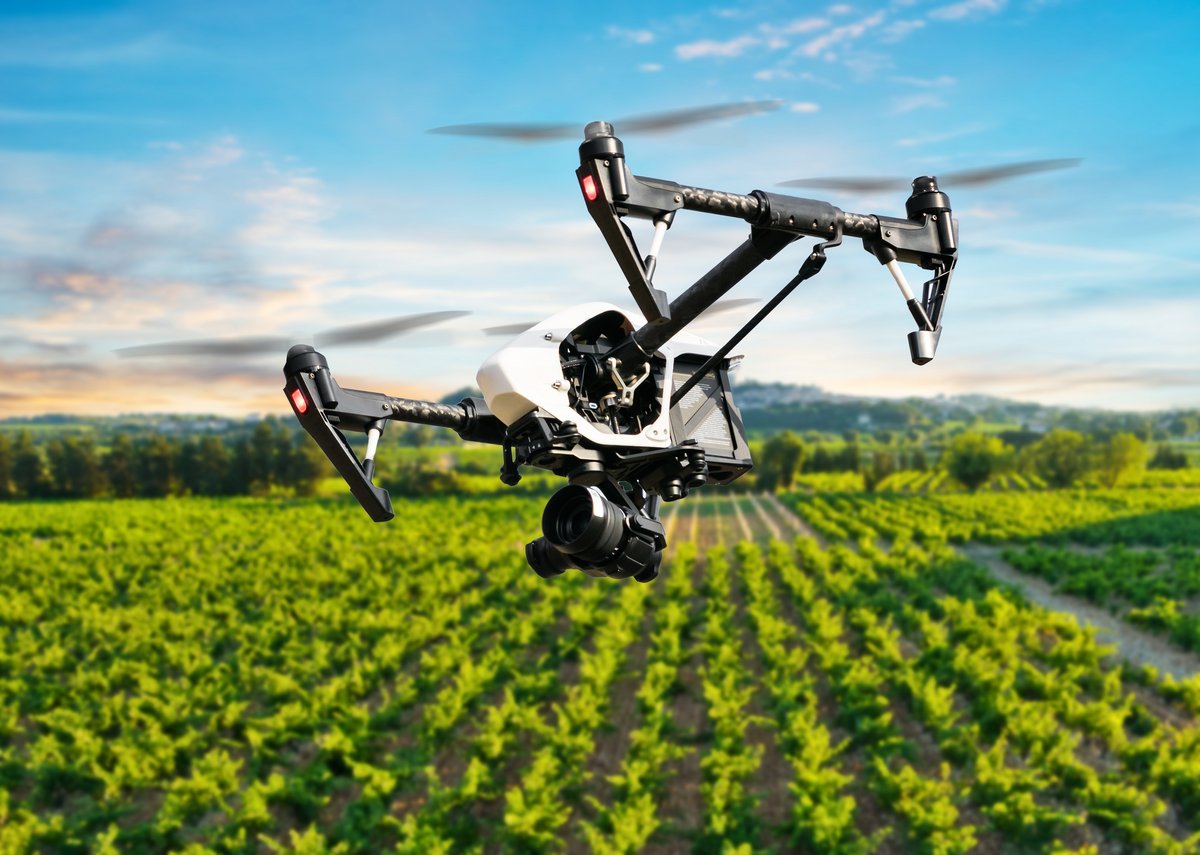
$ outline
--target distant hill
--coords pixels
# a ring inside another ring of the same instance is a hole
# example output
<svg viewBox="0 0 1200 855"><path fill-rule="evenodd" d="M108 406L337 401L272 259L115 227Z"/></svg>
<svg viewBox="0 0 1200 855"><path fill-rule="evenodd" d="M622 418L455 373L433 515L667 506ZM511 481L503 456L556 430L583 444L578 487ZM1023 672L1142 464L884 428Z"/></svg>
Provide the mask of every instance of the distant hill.
<svg viewBox="0 0 1200 855"><path fill-rule="evenodd" d="M913 433L913 438L968 424L1009 435L1009 441L1021 445L1018 435L1035 436L1059 426L1091 433L1132 432L1146 439L1179 439L1200 442L1200 409L1151 412L1126 412L1041 405L976 394L896 398L853 396L828 391L817 386L746 381L735 384L735 398L750 432L770 433L785 429L840 434ZM49 413L41 416L0 419L0 434L12 435L26 430L38 441L65 435L89 435L102 445L117 434L183 436L217 433L227 438L248 434L264 417L253 415L240 418L210 415L174 414L134 414L108 418ZM441 397L442 402L455 403L467 396L478 396L480 390L468 386ZM292 419L270 416L282 426L299 428Z"/></svg>
<svg viewBox="0 0 1200 855"><path fill-rule="evenodd" d="M976 394L918 398L860 397L829 392L817 386L747 381L735 384L735 399L751 432L773 432L778 430L875 433L881 431L922 433L957 424L981 424L991 430L1039 434L1058 427L1096 433L1131 431L1144 437L1200 439L1200 410L1178 410L1155 412L1127 412L1052 406Z"/></svg>

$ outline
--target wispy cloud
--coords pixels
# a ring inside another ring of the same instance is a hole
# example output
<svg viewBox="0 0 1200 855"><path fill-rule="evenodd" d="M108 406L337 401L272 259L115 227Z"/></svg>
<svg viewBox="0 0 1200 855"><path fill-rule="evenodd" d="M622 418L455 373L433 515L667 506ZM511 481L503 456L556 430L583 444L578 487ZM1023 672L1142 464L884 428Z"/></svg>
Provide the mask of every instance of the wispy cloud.
<svg viewBox="0 0 1200 855"><path fill-rule="evenodd" d="M162 124L159 120L149 118L76 111L32 110L28 109L0 107L0 123L27 124L53 123L58 124L90 124L94 123L111 124L126 124L143 125Z"/></svg>
<svg viewBox="0 0 1200 855"><path fill-rule="evenodd" d="M609 37L634 45L646 45L655 42L655 36L652 31L645 29L631 29L614 26L609 26L606 31Z"/></svg>
<svg viewBox="0 0 1200 855"><path fill-rule="evenodd" d="M901 96L893 99L891 110L893 114L900 115L923 109L939 109L947 106L945 100L939 96L931 93L917 93Z"/></svg>
<svg viewBox="0 0 1200 855"><path fill-rule="evenodd" d="M961 0L963 1L931 9L929 17L936 20L960 20L981 17L998 13L1006 7L1006 0Z"/></svg>
<svg viewBox="0 0 1200 855"><path fill-rule="evenodd" d="M813 113L817 112L821 109L818 104L814 102L809 102L795 102L791 104L789 108L792 112L805 113Z"/></svg>
<svg viewBox="0 0 1200 855"><path fill-rule="evenodd" d="M183 166L190 170L206 170L228 166L241 160L245 156L245 151L235 136L225 133L214 140L188 156L183 161Z"/></svg>
<svg viewBox="0 0 1200 855"><path fill-rule="evenodd" d="M678 45L675 49L676 56L684 60L689 60L714 57L719 58L732 58L740 56L748 49L760 43L758 38L748 35L743 35L726 41L704 40Z"/></svg>
<svg viewBox="0 0 1200 855"><path fill-rule="evenodd" d="M912 33L926 26L925 21L918 19L908 19L894 22L885 27L882 31L881 40L886 43L895 43L901 41Z"/></svg>
<svg viewBox="0 0 1200 855"><path fill-rule="evenodd" d="M0 371L6 379L2 416L32 415L53 412L84 412L95 415L114 415L137 412L188 412L240 416L251 410L262 413L284 413L288 407L279 389L278 367L258 361L254 364L210 361L201 372L191 360L118 361L111 357L96 360L56 361L0 360ZM353 388L385 389L392 394L428 399L441 391L418 383L406 383L373 371L341 373L338 380Z"/></svg>
<svg viewBox="0 0 1200 855"><path fill-rule="evenodd" d="M919 147L933 145L986 131L991 125L977 123L940 132L925 135L918 137L907 137L896 140L896 145L903 147Z"/></svg>
<svg viewBox="0 0 1200 855"><path fill-rule="evenodd" d="M907 76L897 76L896 81L905 85L910 86L924 88L947 88L955 85L957 81L954 77L947 75L942 75L934 78L926 78Z"/></svg>
<svg viewBox="0 0 1200 855"><path fill-rule="evenodd" d="M645 73L656 73L663 70L663 66L658 63L643 63L638 66L638 71Z"/></svg>
<svg viewBox="0 0 1200 855"><path fill-rule="evenodd" d="M1183 202L1160 202L1155 204L1152 210L1155 214L1168 213L1190 219L1195 219L1200 218L1200 202L1194 201L1185 201Z"/></svg>
<svg viewBox="0 0 1200 855"><path fill-rule="evenodd" d="M829 22L827 18L821 17L807 17L795 19L781 25L773 25L765 24L760 27L760 31L773 35L786 36L810 33L827 26Z"/></svg>
<svg viewBox="0 0 1200 855"><path fill-rule="evenodd" d="M89 69L102 66L143 64L160 60L179 52L179 46L167 36L159 33L150 33L133 37L109 37L95 31L90 36L71 33L59 33L49 37L13 34L0 42L0 66L16 66L61 69Z"/></svg>
<svg viewBox="0 0 1200 855"><path fill-rule="evenodd" d="M879 11L871 15L853 23L836 27L828 32L809 41L801 47L800 52L807 57L817 57L842 43L851 42L861 37L871 29L880 25L885 20L887 12Z"/></svg>

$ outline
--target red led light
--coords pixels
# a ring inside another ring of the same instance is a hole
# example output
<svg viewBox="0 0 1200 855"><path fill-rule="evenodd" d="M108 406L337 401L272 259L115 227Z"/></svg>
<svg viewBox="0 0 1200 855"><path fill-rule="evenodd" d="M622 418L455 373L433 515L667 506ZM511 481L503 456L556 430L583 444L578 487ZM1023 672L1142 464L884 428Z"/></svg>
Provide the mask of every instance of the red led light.
<svg viewBox="0 0 1200 855"><path fill-rule="evenodd" d="M583 177L581 184L585 196L588 201L595 201L598 195L597 187L593 176L589 174Z"/></svg>
<svg viewBox="0 0 1200 855"><path fill-rule="evenodd" d="M292 391L290 396L294 406L299 414L304 414L308 408L308 402L300 388L297 388Z"/></svg>

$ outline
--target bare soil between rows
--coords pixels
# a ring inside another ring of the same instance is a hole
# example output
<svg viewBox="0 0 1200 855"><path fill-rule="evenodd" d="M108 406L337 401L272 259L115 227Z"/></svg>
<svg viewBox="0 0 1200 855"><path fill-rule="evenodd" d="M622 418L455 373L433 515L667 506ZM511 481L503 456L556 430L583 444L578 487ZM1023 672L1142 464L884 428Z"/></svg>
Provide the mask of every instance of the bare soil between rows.
<svg viewBox="0 0 1200 855"><path fill-rule="evenodd" d="M980 544L969 544L958 548L962 553L983 566L998 580L1019 590L1031 601L1050 610L1073 614L1081 624L1093 626L1101 642L1116 644L1120 657L1134 665L1151 665L1162 674L1169 674L1179 680L1200 672L1200 656L1181 649L1163 637L1139 628L1097 606L1075 597L1056 592L1050 584L1041 579L1020 572L1002 559L999 548Z"/></svg>

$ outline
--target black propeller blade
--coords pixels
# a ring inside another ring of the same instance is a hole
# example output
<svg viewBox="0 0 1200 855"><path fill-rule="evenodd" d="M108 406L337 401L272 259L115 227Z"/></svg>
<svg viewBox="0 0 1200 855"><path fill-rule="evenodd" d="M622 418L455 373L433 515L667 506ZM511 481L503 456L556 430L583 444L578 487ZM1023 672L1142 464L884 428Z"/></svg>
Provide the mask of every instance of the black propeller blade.
<svg viewBox="0 0 1200 855"><path fill-rule="evenodd" d="M755 298L731 298L717 301L700 315L698 319L706 319L715 315L762 301ZM538 322L521 322L487 327L482 329L485 334L495 336L513 336L518 335L535 326Z"/></svg>
<svg viewBox="0 0 1200 855"><path fill-rule="evenodd" d="M974 169L946 172L937 174L939 185L944 189L959 187L982 186L1024 175L1077 167L1083 160L1079 158L1067 158L1019 162ZM782 182L777 186L816 188L865 193L869 192L900 191L911 189L911 179L902 179L883 177L829 177L801 179Z"/></svg>
<svg viewBox="0 0 1200 855"><path fill-rule="evenodd" d="M520 322L516 323L486 327L482 329L485 334L495 336L513 336L521 334L534 326L540 322Z"/></svg>
<svg viewBox="0 0 1200 855"><path fill-rule="evenodd" d="M618 132L651 134L668 132L679 128L723 119L763 113L778 109L785 102L778 100L761 101L716 105L639 115L618 120L613 123ZM539 142L547 140L580 137L585 122L565 123L479 123L446 126L430 129L428 133L496 138L519 142Z"/></svg>
<svg viewBox="0 0 1200 855"><path fill-rule="evenodd" d="M374 342L440 322L471 314L467 311L438 311L338 327L316 334L316 342L322 346Z"/></svg>
<svg viewBox="0 0 1200 855"><path fill-rule="evenodd" d="M762 301L756 298L729 298L714 302L710 307L700 314L699 318L707 318L719 314L762 302Z"/></svg>
<svg viewBox="0 0 1200 855"><path fill-rule="evenodd" d="M242 357L269 353L280 354L297 341L293 338L280 336L266 336L180 341L121 348L114 352L122 358L174 356ZM470 314L465 311L440 311L403 316L333 328L318 334L315 339L321 346L371 343L437 323Z"/></svg>

